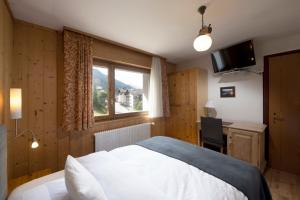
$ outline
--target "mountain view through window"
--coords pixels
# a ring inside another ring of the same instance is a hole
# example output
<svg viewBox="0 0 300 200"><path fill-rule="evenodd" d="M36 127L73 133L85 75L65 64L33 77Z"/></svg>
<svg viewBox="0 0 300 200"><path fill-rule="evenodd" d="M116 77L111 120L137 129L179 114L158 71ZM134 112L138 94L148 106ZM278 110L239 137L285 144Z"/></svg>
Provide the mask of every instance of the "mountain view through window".
<svg viewBox="0 0 300 200"><path fill-rule="evenodd" d="M114 114L123 114L130 113L143 112L148 111L148 95L149 81L150 75L147 73L135 71L119 68L114 68L114 88L111 90L114 91L114 99L110 99L109 88L109 71L107 67L102 67L94 65L93 70L93 100L94 116L104 116L109 115L109 102L113 102L112 107L114 104Z"/></svg>
<svg viewBox="0 0 300 200"><path fill-rule="evenodd" d="M147 106L147 102L149 82L149 74L138 72L131 71L120 69L116 69L115 72L115 113L117 114L135 112L140 112L148 110Z"/></svg>
<svg viewBox="0 0 300 200"><path fill-rule="evenodd" d="M109 114L108 104L109 96L108 74L108 68L101 67L97 66L94 66L93 69L93 104L94 116L104 116Z"/></svg>

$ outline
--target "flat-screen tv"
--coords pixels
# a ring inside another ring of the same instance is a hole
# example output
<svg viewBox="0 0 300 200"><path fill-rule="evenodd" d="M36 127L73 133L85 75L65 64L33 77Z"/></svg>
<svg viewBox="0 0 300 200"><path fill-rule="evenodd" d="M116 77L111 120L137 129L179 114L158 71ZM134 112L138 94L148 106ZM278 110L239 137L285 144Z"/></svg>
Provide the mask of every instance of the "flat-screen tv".
<svg viewBox="0 0 300 200"><path fill-rule="evenodd" d="M243 68L249 67L256 64L253 42L250 39L249 41L243 42L233 46L216 51L211 54L212 62L214 70L215 73L227 71L230 71L239 70Z"/></svg>

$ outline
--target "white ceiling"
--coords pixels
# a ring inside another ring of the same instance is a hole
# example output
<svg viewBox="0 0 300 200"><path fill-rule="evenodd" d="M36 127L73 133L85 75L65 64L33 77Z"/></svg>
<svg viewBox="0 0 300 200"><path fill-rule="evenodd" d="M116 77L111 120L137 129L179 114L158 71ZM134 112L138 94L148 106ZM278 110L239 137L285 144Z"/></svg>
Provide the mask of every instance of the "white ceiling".
<svg viewBox="0 0 300 200"><path fill-rule="evenodd" d="M248 39L278 36L286 34L300 33L300 0L9 0L10 6L15 17L19 19L58 30L62 30L63 26L66 26L86 32L159 55L166 57L170 61L177 63L182 61L196 58L200 54L193 49L193 41L197 34L201 25L201 17L197 12L197 8L203 4L209 5L205 15L205 24L211 23L213 28L212 36L213 38L213 45L211 50L220 48Z"/></svg>

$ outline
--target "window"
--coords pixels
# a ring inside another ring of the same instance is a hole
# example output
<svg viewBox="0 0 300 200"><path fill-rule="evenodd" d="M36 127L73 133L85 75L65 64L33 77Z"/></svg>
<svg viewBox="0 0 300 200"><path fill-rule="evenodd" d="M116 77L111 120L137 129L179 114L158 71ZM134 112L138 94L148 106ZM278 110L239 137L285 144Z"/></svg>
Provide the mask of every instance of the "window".
<svg viewBox="0 0 300 200"><path fill-rule="evenodd" d="M110 119L127 116L138 115L147 113L148 109L148 91L150 79L150 70L146 70L112 63L101 62L95 59L93 67L93 100L94 116L99 119Z"/></svg>
<svg viewBox="0 0 300 200"><path fill-rule="evenodd" d="M93 104L94 116L105 116L109 115L109 110L108 106L109 98L109 88L108 69L107 67L99 66L93 66Z"/></svg>

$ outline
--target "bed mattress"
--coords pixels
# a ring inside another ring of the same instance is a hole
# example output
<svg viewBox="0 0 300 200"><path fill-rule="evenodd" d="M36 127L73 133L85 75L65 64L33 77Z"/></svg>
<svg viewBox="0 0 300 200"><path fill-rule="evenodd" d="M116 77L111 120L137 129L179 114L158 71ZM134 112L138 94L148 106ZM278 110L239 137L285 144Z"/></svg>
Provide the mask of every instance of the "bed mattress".
<svg viewBox="0 0 300 200"><path fill-rule="evenodd" d="M137 193L137 197L145 191L150 191L162 193L168 198L174 200L222 200L226 199L235 200L246 200L247 198L244 194L231 185L186 163L164 155L136 145L132 145L115 149L109 152L98 152L79 158L79 162L91 172L101 184L109 200L133 200L132 196L127 198L123 196L121 199L119 194L123 192L133 194ZM64 180L64 172L62 171L31 181L15 189L10 195L8 200L41 200L67 200L69 199ZM121 170L121 173L112 173ZM145 196L144 200L148 199Z"/></svg>

